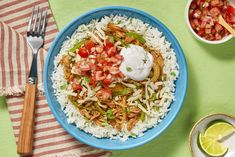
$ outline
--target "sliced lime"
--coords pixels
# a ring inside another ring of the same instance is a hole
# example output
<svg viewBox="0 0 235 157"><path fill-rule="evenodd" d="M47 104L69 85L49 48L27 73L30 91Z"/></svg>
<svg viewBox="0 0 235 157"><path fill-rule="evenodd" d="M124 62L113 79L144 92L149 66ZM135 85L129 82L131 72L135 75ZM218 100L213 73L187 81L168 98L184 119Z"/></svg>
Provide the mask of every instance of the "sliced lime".
<svg viewBox="0 0 235 157"><path fill-rule="evenodd" d="M218 157L222 156L227 152L228 148L224 146L224 145L220 143L216 140L212 138L205 136L200 133L199 136L199 143L202 150L207 154L213 157Z"/></svg>

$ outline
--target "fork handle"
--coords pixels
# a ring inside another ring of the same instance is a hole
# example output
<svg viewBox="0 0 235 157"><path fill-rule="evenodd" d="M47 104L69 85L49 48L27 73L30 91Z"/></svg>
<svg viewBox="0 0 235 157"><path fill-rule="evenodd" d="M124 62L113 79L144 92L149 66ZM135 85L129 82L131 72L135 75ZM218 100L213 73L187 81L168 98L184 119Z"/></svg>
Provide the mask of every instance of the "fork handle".
<svg viewBox="0 0 235 157"><path fill-rule="evenodd" d="M25 96L23 110L21 120L19 136L18 141L17 149L17 153L22 156L32 155L33 139L34 121L35 103L36 95L37 87L36 89L37 83L35 82L34 84L29 82L29 83L26 84Z"/></svg>

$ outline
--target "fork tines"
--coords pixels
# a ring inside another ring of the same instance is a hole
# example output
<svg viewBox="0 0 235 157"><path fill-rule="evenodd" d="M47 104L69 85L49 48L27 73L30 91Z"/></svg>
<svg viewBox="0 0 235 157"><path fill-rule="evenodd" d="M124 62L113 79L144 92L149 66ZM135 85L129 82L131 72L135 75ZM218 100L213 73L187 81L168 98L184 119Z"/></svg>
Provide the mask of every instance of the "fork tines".
<svg viewBox="0 0 235 157"><path fill-rule="evenodd" d="M30 36L30 35L33 36L41 36L43 37L45 35L46 23L47 9L44 10L39 8L38 6L36 11L34 6L32 12L32 13L30 18L27 31L27 35Z"/></svg>

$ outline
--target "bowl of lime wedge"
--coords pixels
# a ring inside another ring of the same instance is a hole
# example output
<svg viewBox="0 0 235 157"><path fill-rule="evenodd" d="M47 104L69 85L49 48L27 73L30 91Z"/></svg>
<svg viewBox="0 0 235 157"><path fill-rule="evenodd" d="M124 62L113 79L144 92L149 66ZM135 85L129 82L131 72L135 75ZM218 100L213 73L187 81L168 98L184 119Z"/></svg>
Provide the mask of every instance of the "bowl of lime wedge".
<svg viewBox="0 0 235 157"><path fill-rule="evenodd" d="M191 153L192 157L234 157L235 155L235 117L228 115L220 113L216 113L218 114L214 114L208 115L199 120L193 127L190 133L189 138L189 146Z"/></svg>

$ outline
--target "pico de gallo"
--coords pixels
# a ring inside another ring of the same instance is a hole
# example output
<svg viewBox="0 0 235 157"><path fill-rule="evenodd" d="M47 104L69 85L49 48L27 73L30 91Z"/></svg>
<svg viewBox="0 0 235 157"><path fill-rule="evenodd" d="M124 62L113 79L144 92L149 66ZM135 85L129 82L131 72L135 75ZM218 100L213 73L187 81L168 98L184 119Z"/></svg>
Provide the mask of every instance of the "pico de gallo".
<svg viewBox="0 0 235 157"><path fill-rule="evenodd" d="M213 41L222 39L223 38L228 35L229 35L229 33L223 26L218 23L218 17L220 14L231 27L235 28L235 8L229 4L230 3L226 0L193 0L190 5L189 12L188 14L191 27L199 36L207 40Z"/></svg>

